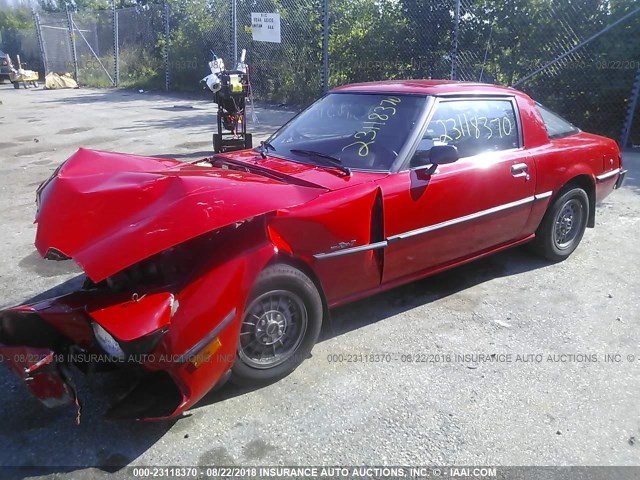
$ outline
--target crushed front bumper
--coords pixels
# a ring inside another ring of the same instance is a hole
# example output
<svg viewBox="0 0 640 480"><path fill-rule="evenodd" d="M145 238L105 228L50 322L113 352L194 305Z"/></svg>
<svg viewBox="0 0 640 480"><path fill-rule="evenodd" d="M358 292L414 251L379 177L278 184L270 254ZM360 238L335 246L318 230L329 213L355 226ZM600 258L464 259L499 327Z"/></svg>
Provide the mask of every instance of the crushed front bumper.
<svg viewBox="0 0 640 480"><path fill-rule="evenodd" d="M107 325L112 319L107 315L111 309L119 308L118 318L136 319L141 307L151 320L146 324L139 319L131 342L122 342L127 346L151 348L154 343L149 343L149 336L145 334L147 326L153 331L156 327L163 327L161 319L171 298L168 294L148 295L136 303L119 303L118 299L108 299L106 308L99 300L91 301L86 292L75 292L68 295L0 311L0 363L18 377L31 393L47 407L52 408L75 404L78 413L77 422L80 416L80 403L71 374L81 372L85 374L121 371L125 389L123 396L109 390L105 392L112 400L107 416L113 418L148 419L169 417L177 414L178 408L184 401L183 394L168 372L155 371L162 366L148 367L145 355L137 355L142 360L116 359L100 350L90 326L96 322L89 314L90 310ZM154 392L154 398L148 398L148 392ZM134 338L136 333L140 334L140 338Z"/></svg>

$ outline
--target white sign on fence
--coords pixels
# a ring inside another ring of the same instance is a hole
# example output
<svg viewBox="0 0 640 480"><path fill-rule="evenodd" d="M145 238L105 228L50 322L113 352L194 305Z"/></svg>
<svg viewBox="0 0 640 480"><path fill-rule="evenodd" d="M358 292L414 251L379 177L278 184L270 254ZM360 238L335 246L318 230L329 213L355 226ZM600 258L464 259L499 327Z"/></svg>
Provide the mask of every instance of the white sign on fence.
<svg viewBox="0 0 640 480"><path fill-rule="evenodd" d="M254 41L259 41L277 43L281 43L280 14L276 13L251 13L252 23L252 33Z"/></svg>

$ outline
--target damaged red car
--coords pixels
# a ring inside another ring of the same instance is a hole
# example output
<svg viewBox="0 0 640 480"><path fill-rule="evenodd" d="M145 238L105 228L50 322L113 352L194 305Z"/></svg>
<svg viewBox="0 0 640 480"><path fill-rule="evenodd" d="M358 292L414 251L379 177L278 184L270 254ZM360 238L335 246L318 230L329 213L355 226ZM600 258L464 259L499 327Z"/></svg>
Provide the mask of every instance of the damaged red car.
<svg viewBox="0 0 640 480"><path fill-rule="evenodd" d="M192 163L81 149L64 163L37 189L36 248L45 259L75 261L87 275L83 287L73 293L7 309L0 313L0 359L49 407L77 403L71 370L91 372L106 368L126 370L134 380L128 394L112 406L108 414L117 418L158 419L177 416L227 378L241 385L265 384L289 374L309 355L331 308L526 242L550 261L564 260L576 249L587 227L595 226L595 205L622 184L625 173L615 141L586 133L514 89L481 84L444 81L391 81L338 87L302 112L256 149L220 154Z"/></svg>

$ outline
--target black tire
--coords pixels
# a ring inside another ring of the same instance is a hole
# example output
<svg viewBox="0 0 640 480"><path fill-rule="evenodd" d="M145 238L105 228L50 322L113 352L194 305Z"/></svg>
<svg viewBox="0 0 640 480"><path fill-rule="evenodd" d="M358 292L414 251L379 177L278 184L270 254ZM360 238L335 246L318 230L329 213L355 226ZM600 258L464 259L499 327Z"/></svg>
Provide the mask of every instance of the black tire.
<svg viewBox="0 0 640 480"><path fill-rule="evenodd" d="M551 206L547 211L541 223L536 232L536 236L531 245L534 252L551 261L556 262L562 261L569 257L579 244L584 234L589 216L589 201L587 193L581 188L573 186L568 186L560 192Z"/></svg>
<svg viewBox="0 0 640 480"><path fill-rule="evenodd" d="M321 328L323 313L322 299L314 283L300 270L285 264L275 264L262 271L255 283L246 306L238 343L237 358L232 369L231 381L236 385L245 386L261 385L273 382L291 373L310 353L317 340Z"/></svg>
<svg viewBox="0 0 640 480"><path fill-rule="evenodd" d="M20 86L19 82L15 81L17 82L13 82L13 85L15 89L19 89L20 87Z"/></svg>

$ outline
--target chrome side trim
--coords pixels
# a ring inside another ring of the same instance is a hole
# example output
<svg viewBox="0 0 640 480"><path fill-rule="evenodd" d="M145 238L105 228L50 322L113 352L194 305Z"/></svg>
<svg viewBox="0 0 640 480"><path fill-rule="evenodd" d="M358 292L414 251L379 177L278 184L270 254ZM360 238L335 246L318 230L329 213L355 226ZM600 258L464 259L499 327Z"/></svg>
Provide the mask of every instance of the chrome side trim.
<svg viewBox="0 0 640 480"><path fill-rule="evenodd" d="M386 240L379 242L353 247L328 253L324 253L314 254L314 258L321 259L339 256L371 250L387 247L388 242Z"/></svg>
<svg viewBox="0 0 640 480"><path fill-rule="evenodd" d="M532 196L520 200L501 205L485 210L468 215L443 222L418 229L389 237L388 242L390 243L394 241L400 240L423 234L476 219L488 215L530 203L534 201L536 197Z"/></svg>
<svg viewBox="0 0 640 480"><path fill-rule="evenodd" d="M236 316L237 311L235 308L230 311L220 323L208 334L201 340L192 347L183 353L177 360L178 363L187 363L205 347L217 337L231 322Z"/></svg>
<svg viewBox="0 0 640 480"><path fill-rule="evenodd" d="M620 167L609 172L596 176L596 181L601 182L616 175L620 172Z"/></svg>
<svg viewBox="0 0 640 480"><path fill-rule="evenodd" d="M488 215L527 204L537 200L547 198L551 196L553 192L549 191L516 201L494 207L468 215L425 227L407 232L391 236L386 240L379 242L354 247L327 253L319 253L313 255L315 259L323 259L383 248L387 247L389 243L400 240L427 233L458 224L476 219Z"/></svg>
<svg viewBox="0 0 640 480"><path fill-rule="evenodd" d="M534 195L535 200L539 200L544 199L550 197L553 193L552 191L548 191L543 193Z"/></svg>

